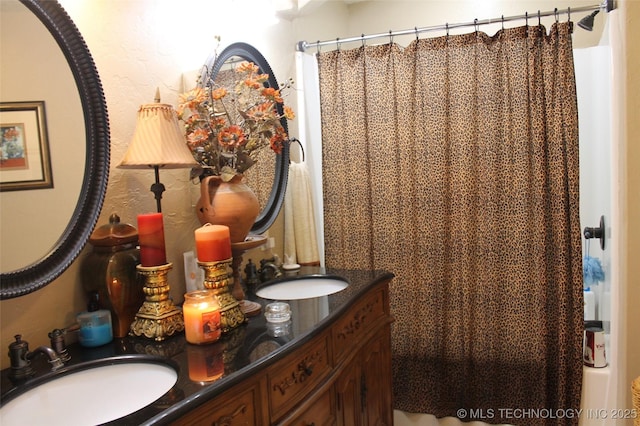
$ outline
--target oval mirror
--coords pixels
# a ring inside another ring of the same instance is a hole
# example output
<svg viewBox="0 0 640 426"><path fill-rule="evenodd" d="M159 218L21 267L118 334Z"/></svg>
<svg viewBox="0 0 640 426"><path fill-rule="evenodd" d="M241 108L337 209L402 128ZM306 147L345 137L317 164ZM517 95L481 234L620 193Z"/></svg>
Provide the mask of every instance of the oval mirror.
<svg viewBox="0 0 640 426"><path fill-rule="evenodd" d="M61 73L71 73L77 92L66 94L60 102L67 103L79 97L78 116L67 117L62 126L71 127L82 119L85 131L77 139L50 137L48 142L52 156L60 143L71 143L63 152L78 151L82 153L77 180L81 182L74 191L63 184L67 171L64 167L52 168L53 188L33 190L21 189L11 191L12 203L3 204L3 228L7 226L4 217L12 207L45 198L43 191L58 191L74 200L68 213L62 213L61 225L54 232L50 228L36 228L33 219L27 223L13 222L9 226L20 228L34 246L44 231L53 237L41 251L34 249L34 258L17 264L11 263L9 267L0 271L0 299L6 299L21 296L44 287L64 272L78 255L88 240L99 216L106 190L109 168L109 126L105 99L97 70L87 47L76 26L56 0L2 0L2 8L11 7L30 18L36 16L36 25L41 25L52 37L64 58L61 69L54 69L48 61L44 60L47 65L47 74L56 81L61 77ZM38 222L46 226L55 221L60 214L53 203L40 203L37 208L40 214ZM51 114L44 110L46 126L50 129L61 125L52 121L58 108L50 108ZM3 234L3 261L10 256L13 249L5 247ZM7 37L3 34L3 43L17 42L16 37ZM48 97L42 104L54 105L58 100ZM2 105L13 100L4 98L3 92ZM12 61L3 61L2 72L6 71L4 64ZM27 46L23 52L31 52ZM12 213L12 217L20 216Z"/></svg>
<svg viewBox="0 0 640 426"><path fill-rule="evenodd" d="M278 216L283 203L288 177L289 155L289 144L285 143L281 153L276 155L270 150L262 150L255 165L245 172L245 181L252 189L260 202L261 210L251 230L255 234L261 234L268 230ZM268 74L269 78L265 86L278 89L279 85L269 64L259 51L249 44L243 43L234 43L225 48L220 54L209 59L205 65L205 69L210 70L210 78L214 80L220 85L225 85L218 80L224 80L227 70L231 69L234 65L244 61L252 62L259 67L260 73ZM281 118L281 124L288 135L287 119ZM283 115L283 105L277 104L278 114Z"/></svg>

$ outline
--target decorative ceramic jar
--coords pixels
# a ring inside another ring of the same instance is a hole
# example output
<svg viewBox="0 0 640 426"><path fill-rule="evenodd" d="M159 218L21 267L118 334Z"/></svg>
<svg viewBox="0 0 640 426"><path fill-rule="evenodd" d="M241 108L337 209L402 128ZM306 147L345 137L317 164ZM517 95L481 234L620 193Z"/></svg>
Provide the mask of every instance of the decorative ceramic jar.
<svg viewBox="0 0 640 426"><path fill-rule="evenodd" d="M196 206L196 212L201 224L210 223L216 225L227 225L230 230L231 243L244 242L260 211L259 201L249 186L244 183L242 175L235 175L230 182L223 182L219 176L206 176L201 181L201 196Z"/></svg>
<svg viewBox="0 0 640 426"><path fill-rule="evenodd" d="M120 223L120 219L117 214L112 214L109 219L109 224L98 227L92 234L89 240L94 249L83 258L81 265L81 277L83 286L90 299L94 299L96 294L99 307L111 310L113 336L120 338L127 335L136 313L146 298L143 292L144 281L137 273L136 267L140 262L140 253L137 247L138 241L138 234L136 228L128 224Z"/></svg>

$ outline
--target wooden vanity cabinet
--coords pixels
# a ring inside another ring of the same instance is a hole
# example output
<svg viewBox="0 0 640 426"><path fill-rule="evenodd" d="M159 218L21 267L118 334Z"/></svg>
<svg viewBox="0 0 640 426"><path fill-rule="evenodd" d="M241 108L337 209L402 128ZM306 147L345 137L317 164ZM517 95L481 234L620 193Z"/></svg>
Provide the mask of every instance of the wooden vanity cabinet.
<svg viewBox="0 0 640 426"><path fill-rule="evenodd" d="M391 425L392 410L391 387L391 370L389 345L390 341L384 336L376 336L364 346L358 355L349 363L336 380L335 389L337 405L337 425L349 426L356 425ZM389 331L388 325L385 330Z"/></svg>
<svg viewBox="0 0 640 426"><path fill-rule="evenodd" d="M388 280L372 287L344 313L302 345L242 383L199 406L173 424L188 425L268 425L272 424L308 426L335 425L389 425L393 424L391 368L391 346L390 327L392 320L389 311Z"/></svg>
<svg viewBox="0 0 640 426"><path fill-rule="evenodd" d="M205 403L179 419L173 424L180 425L199 425L220 426L243 425L259 425L268 424L267 406L262 402L266 401L266 395L262 392L265 387L261 380L247 380L230 389L214 399Z"/></svg>

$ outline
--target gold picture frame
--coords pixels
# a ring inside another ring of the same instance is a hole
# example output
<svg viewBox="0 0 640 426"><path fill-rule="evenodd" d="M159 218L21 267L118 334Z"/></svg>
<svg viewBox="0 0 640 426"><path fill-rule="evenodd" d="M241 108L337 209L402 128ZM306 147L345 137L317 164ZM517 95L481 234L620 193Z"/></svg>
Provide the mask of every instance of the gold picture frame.
<svg viewBox="0 0 640 426"><path fill-rule="evenodd" d="M29 102L0 102L0 191L9 191L53 188L53 182L44 101L31 101Z"/></svg>

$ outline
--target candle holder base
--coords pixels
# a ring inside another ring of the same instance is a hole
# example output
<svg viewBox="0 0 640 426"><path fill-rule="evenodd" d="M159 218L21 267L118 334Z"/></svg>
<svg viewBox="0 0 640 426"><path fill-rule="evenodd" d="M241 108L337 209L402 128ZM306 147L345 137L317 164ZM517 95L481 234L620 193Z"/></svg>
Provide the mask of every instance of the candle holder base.
<svg viewBox="0 0 640 426"><path fill-rule="evenodd" d="M232 263L232 259L228 259L221 261L204 262L198 261L198 265L204 270L204 287L212 292L217 301L220 306L220 318L222 334L227 333L237 327L247 322L246 318L237 299L232 294L230 290L229 283L230 283L228 269Z"/></svg>
<svg viewBox="0 0 640 426"><path fill-rule="evenodd" d="M138 273L144 277L144 284L143 291L145 295L145 299L130 327L130 335L152 339L156 341L161 341L170 336L184 330L184 323L182 311L174 305L169 296L170 286L167 279L167 274L172 268L172 264L168 263L164 265L149 267L137 266Z"/></svg>

